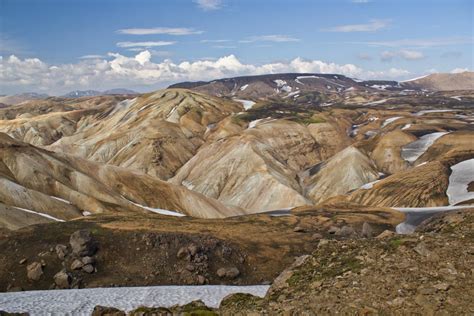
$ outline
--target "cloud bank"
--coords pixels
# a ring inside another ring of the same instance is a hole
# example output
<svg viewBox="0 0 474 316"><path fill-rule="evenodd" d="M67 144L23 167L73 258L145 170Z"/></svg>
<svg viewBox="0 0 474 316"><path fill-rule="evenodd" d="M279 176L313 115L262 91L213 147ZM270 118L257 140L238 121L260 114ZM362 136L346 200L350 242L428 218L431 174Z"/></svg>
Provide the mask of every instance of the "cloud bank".
<svg viewBox="0 0 474 316"><path fill-rule="evenodd" d="M14 93L24 91L43 91L52 94L62 93L75 89L104 89L116 87L136 88L144 91L156 89L172 83L182 81L205 80L242 75L252 75L289 72L326 73L335 73L353 77L369 79L384 78L401 78L410 74L407 70L393 68L382 71L373 71L365 70L353 64L343 64L329 63L318 60L308 60L297 58L287 62L277 62L258 65L242 63L235 55L229 55L213 60L184 61L177 64L169 59L157 63L152 61L152 52L147 49L133 56L129 57L116 53L109 53L107 58L82 59L75 63L68 64L50 65L37 58L29 58L21 59L13 55L6 57L0 57L0 85L5 93Z"/></svg>

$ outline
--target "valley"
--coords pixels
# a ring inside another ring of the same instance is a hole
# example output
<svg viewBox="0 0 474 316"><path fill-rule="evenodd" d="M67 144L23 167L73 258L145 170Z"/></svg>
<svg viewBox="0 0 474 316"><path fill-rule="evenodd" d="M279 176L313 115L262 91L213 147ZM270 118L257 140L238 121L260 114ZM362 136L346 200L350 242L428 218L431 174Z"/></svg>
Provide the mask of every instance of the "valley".
<svg viewBox="0 0 474 316"><path fill-rule="evenodd" d="M293 287L293 282L276 289L276 282L297 257L309 256L299 273L305 282L310 279L309 265L316 266L344 258L343 247L377 252L397 240L406 240L411 245L433 219L463 214L462 225L469 225L474 202L474 74L468 72L447 77L437 74L411 81L364 81L337 74L278 74L229 78L205 82L186 82L145 94L88 95L75 98L55 97L37 98L0 108L0 292L17 291L170 285L272 285L266 297L249 300L256 305L241 304L247 309L280 313L295 290L300 292L306 283ZM84 235L81 246L90 252L82 256L74 248L74 234ZM311 285L311 290L333 296L323 274L321 286ZM230 303L221 311L232 314L240 303ZM438 243L441 237L430 234L428 240ZM460 236L446 236L455 245ZM369 303L365 301L353 307L359 310ZM390 310L398 305L394 303L379 310ZM469 233L465 245L473 248ZM463 82L455 91L452 82ZM335 257L325 258L331 252L338 253Z"/></svg>

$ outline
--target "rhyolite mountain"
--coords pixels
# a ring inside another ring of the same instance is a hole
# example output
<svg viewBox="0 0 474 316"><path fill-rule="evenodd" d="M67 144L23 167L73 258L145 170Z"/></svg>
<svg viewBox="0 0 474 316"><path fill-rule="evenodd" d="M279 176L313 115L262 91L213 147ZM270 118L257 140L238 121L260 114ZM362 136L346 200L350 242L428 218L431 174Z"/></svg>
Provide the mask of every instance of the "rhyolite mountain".
<svg viewBox="0 0 474 316"><path fill-rule="evenodd" d="M474 202L474 89L470 88L468 73L449 76L461 90L451 91L444 76L433 76L405 82L385 81L363 81L336 74L278 74L220 79L215 81L177 84L170 88L143 94L134 94L121 90L117 94L77 97L49 97L0 108L0 247L0 291L30 290L83 287L225 284L236 285L273 283L271 293L262 302L247 296L242 304L228 305L228 312L239 306L278 313L287 306L303 312L301 304L288 304L288 297L307 289L327 306L333 306L335 293L347 293L357 308L355 284L363 284L367 298L378 297L370 280L392 277L393 264L404 273L409 265L410 274L395 274L403 282L403 301L399 288L383 292L392 302L379 306L402 307L412 312L413 303L429 305L426 294L449 304L438 308L456 312L447 300L466 284L461 273L451 274L453 268L464 273L472 257L469 235L438 234L436 229L429 231L429 246L443 245L441 256L445 258L449 241L457 252L456 257L440 261L417 245L428 237L400 237L394 233L409 233L438 211L468 212ZM94 264L83 269L72 251L71 237L84 234L91 237L98 246L92 260ZM425 274L418 276L411 269L424 269L433 262L439 263L429 285L449 290L417 289L428 280ZM469 223L461 213L452 213L454 217L446 217L451 232ZM304 265L283 271L301 255L311 255ZM458 296L460 306L467 306L464 296ZM38 273L31 279L33 267Z"/></svg>

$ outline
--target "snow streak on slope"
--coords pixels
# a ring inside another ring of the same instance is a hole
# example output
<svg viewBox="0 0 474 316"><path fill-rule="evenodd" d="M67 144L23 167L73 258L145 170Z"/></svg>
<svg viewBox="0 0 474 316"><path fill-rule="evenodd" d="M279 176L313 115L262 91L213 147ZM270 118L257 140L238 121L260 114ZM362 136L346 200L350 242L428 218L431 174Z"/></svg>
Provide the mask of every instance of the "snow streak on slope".
<svg viewBox="0 0 474 316"><path fill-rule="evenodd" d="M234 99L234 100L243 104L245 110L248 110L252 108L255 104L255 102L250 100L236 99Z"/></svg>
<svg viewBox="0 0 474 316"><path fill-rule="evenodd" d="M58 222L65 222L64 220L60 219L57 218L44 213L42 213L31 210L18 207L12 207L14 208L24 212L35 214Z"/></svg>
<svg viewBox="0 0 474 316"><path fill-rule="evenodd" d="M10 312L26 312L32 315L91 315L93 308L98 305L115 307L122 310L130 311L140 306L157 307L170 307L176 304L183 305L199 299L211 307L217 307L225 296L235 293L247 293L262 297L266 294L269 287L264 285L248 286L230 286L209 285L205 286L170 286L136 287L100 288L56 290L31 291L0 294L0 303L1 309Z"/></svg>
<svg viewBox="0 0 474 316"><path fill-rule="evenodd" d="M451 167L452 172L449 178L449 185L446 193L448 197L450 205L454 205L464 201L474 199L474 192L469 192L468 187L469 183L474 182L474 159L469 159L452 166Z"/></svg>
<svg viewBox="0 0 474 316"><path fill-rule="evenodd" d="M136 206L137 206L144 209L158 214L170 216L181 217L187 216L184 214L182 214L174 211L166 210L158 208L153 208L141 205L128 200L128 201Z"/></svg>
<svg viewBox="0 0 474 316"><path fill-rule="evenodd" d="M434 133L428 134L421 137L417 140L403 147L401 151L401 155L403 159L411 163L417 160L420 156L424 154L429 147L439 138L448 133L446 132L438 132Z"/></svg>
<svg viewBox="0 0 474 316"><path fill-rule="evenodd" d="M455 112L458 110L450 109L436 109L432 110L423 110L416 113L414 114L418 116L420 116L429 113L438 113L451 112Z"/></svg>
<svg viewBox="0 0 474 316"><path fill-rule="evenodd" d="M392 117L385 120L382 125L381 127L383 128L393 122L403 117L399 116L395 116L397 117Z"/></svg>

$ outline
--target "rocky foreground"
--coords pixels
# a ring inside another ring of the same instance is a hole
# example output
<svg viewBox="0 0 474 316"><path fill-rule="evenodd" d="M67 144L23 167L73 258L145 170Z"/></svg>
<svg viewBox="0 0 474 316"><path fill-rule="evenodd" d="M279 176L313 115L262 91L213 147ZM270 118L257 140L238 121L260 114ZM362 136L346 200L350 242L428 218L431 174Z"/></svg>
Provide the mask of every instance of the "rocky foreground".
<svg viewBox="0 0 474 316"><path fill-rule="evenodd" d="M333 240L321 239L313 254L300 257L287 269L276 278L264 299L246 294L234 294L224 299L218 309L209 308L198 302L170 308L138 308L127 315L268 315L283 314L287 315L310 314L378 314L471 315L474 311L474 216L474 210L467 210L448 213L434 217L423 224L414 235L398 235L388 234L374 238L354 240ZM126 315L126 313L112 308L97 306L92 315Z"/></svg>

